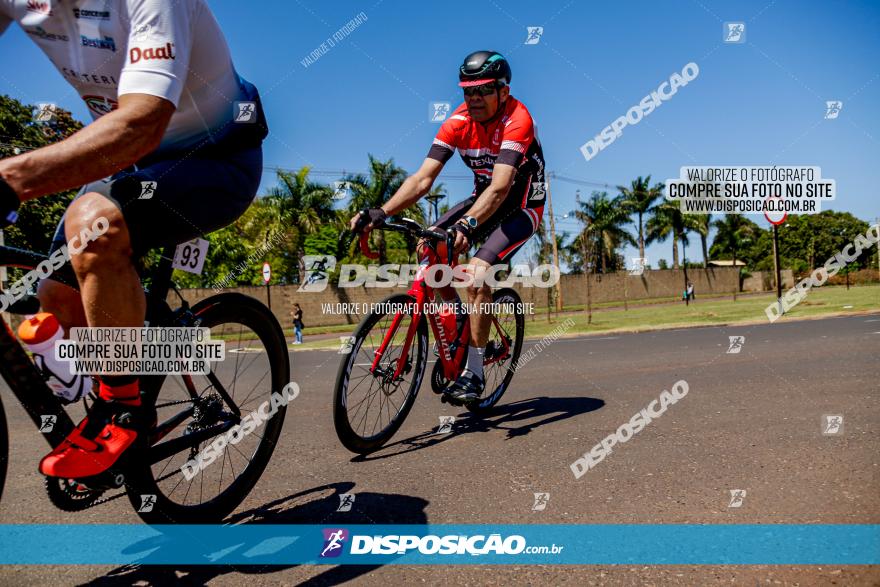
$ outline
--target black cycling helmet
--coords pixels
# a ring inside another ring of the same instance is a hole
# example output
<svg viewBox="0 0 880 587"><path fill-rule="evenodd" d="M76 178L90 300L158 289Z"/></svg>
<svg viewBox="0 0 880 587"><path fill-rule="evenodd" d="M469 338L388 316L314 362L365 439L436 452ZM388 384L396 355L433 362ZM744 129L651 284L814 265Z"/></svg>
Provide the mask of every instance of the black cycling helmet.
<svg viewBox="0 0 880 587"><path fill-rule="evenodd" d="M510 85L512 74L510 66L506 59L500 53L493 51L477 51L467 56L459 70L460 87L466 87L482 85L487 83L503 81L505 85Z"/></svg>

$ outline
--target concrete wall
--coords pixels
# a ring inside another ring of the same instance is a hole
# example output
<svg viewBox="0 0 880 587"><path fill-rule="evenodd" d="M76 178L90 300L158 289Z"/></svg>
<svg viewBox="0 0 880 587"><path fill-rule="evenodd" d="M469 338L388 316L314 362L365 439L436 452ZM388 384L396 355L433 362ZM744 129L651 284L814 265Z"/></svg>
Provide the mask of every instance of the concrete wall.
<svg viewBox="0 0 880 587"><path fill-rule="evenodd" d="M749 292L772 291L775 287L775 278L772 271L757 271L752 273L749 277L743 280L742 291ZM794 277L791 269L783 269L780 271L783 290L787 290L794 286Z"/></svg>
<svg viewBox="0 0 880 587"><path fill-rule="evenodd" d="M297 286L271 286L271 308L285 329L292 327L292 303L299 303L304 313L303 321L307 327L358 323L363 316L353 313L348 314L324 313L321 305L342 303L362 305L377 302L394 293L406 293L404 288L328 288L322 292L297 292ZM654 270L647 271L641 276L631 276L624 272L602 275L590 275L590 293L593 304L597 303L651 298L680 299L685 286L683 270ZM731 294L736 286L736 270L732 268L711 268L707 270L699 269L688 269L688 277L694 283L696 299L706 295ZM586 276L582 275L563 275L560 282L564 305L585 305L587 296ZM535 310L548 306L548 289L536 288L523 288L518 285L517 289L525 303L534 303ZM267 303L267 288L263 286L227 288L222 291L237 291ZM217 293L212 289L190 289L181 292L191 304ZM169 297L169 303L174 307L180 304L173 293Z"/></svg>

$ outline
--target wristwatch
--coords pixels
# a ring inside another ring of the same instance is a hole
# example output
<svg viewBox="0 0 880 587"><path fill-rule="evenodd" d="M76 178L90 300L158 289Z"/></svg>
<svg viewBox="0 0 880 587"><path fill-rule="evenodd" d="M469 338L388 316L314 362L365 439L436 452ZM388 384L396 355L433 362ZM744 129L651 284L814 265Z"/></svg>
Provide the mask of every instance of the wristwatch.
<svg viewBox="0 0 880 587"><path fill-rule="evenodd" d="M479 223L478 223L477 219L469 215L465 215L459 220L468 226L468 228L472 231L476 229Z"/></svg>

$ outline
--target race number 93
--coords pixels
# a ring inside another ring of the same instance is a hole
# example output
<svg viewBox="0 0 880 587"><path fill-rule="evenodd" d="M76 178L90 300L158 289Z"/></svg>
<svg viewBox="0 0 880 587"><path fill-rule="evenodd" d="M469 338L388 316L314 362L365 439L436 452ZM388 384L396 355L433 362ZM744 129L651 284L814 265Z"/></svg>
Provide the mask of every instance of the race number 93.
<svg viewBox="0 0 880 587"><path fill-rule="evenodd" d="M194 240L183 243L176 247L173 263L173 268L196 274L201 274L203 270L206 255L209 245L209 241L202 239L194 239Z"/></svg>

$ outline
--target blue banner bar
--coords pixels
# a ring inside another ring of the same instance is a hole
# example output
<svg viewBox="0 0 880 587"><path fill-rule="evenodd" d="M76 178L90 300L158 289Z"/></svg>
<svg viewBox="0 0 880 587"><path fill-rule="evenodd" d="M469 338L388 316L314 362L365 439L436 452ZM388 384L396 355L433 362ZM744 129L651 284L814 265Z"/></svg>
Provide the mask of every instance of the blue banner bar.
<svg viewBox="0 0 880 587"><path fill-rule="evenodd" d="M716 564L735 565L803 565L807 564L880 565L880 525L358 525L336 526L304 525L170 526L123 525L0 525L0 564L157 564L168 565L231 564L240 565L305 564L590 564L649 565Z"/></svg>

